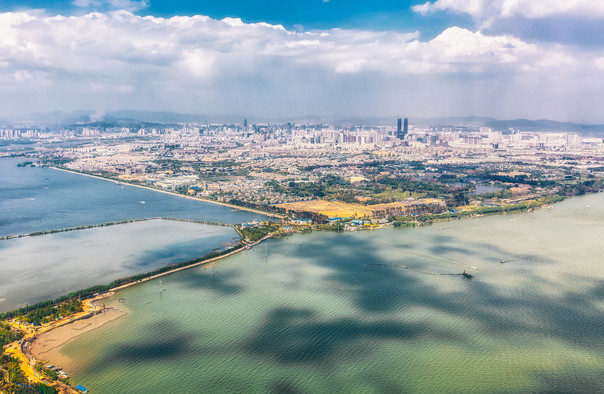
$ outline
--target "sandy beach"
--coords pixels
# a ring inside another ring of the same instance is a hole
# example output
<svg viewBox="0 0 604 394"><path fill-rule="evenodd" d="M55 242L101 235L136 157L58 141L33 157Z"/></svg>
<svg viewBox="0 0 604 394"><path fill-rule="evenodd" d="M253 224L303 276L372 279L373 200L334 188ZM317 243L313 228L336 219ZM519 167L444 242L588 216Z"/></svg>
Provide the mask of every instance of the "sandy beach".
<svg viewBox="0 0 604 394"><path fill-rule="evenodd" d="M180 271L202 265L209 264L245 250L268 239L270 234L261 239L248 245L244 248L239 248L223 255L187 266L168 271L137 281L128 283L112 289L108 292L85 303L84 317L75 317L76 320L66 323L60 321L42 329L30 346L25 352L39 361L55 365L67 371L75 367L70 358L61 351L67 343L85 333L99 328L128 314L128 309L122 304L113 304L99 313L88 315L87 314L97 308L101 300L122 289ZM267 215L271 214L252 209L239 207L232 205L174 193L138 185L128 185L143 188L180 197L213 203L239 209ZM63 169L55 168L55 169L114 182L114 180L88 174L84 174ZM36 372L32 370L31 375L36 376ZM20 349L16 351L20 353Z"/></svg>
<svg viewBox="0 0 604 394"><path fill-rule="evenodd" d="M88 318L81 319L50 330L39 335L33 342L31 348L31 353L36 359L45 361L64 368L68 368L70 359L60 351L66 343L85 333L96 329L127 314L128 310L124 306L118 305L119 306L107 308L103 311Z"/></svg>
<svg viewBox="0 0 604 394"><path fill-rule="evenodd" d="M75 338L85 333L99 328L108 323L128 314L128 309L122 304L114 304L100 312L89 317L81 318L72 322L55 327L49 328L49 330L39 334L32 344L30 350L31 355L37 359L69 370L71 359L60 351L64 345ZM194 264L158 274L142 280L125 284L112 289L108 292L90 301L85 308L85 312L98 307L102 299L115 294L118 291L135 285L180 271L192 268L197 266L209 264L245 250L247 248L240 248L223 255ZM248 246L252 247L268 239L268 235Z"/></svg>

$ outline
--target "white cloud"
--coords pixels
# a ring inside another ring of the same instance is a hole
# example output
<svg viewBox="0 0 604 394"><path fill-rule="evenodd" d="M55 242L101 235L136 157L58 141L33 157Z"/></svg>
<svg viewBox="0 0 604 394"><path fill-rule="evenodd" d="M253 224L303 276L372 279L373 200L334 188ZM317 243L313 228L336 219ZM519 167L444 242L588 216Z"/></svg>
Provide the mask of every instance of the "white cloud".
<svg viewBox="0 0 604 394"><path fill-rule="evenodd" d="M590 76L601 72L603 53L585 52L563 46L530 43L509 35L490 35L457 27L448 28L432 40L421 41L417 32L403 33L339 29L299 32L286 30L283 26L264 23L245 23L239 19L214 20L206 16L180 16L169 18L135 15L130 11L122 11L94 12L78 16L51 16L30 12L0 14L0 90L11 93L0 99L5 108L22 109L30 103L29 97L48 98L47 105L82 106L122 106L197 111L201 108L233 113L233 95L241 108L259 111L290 105L292 112L308 107L307 112L341 107L345 110L357 112L346 104L360 101L348 89L358 86L359 95L376 98L376 102L400 100L395 93L385 94L396 81L439 80L435 92L447 81L475 81L499 83L524 79L523 75L539 75L539 80L552 82L550 75L567 75L570 82L575 75ZM476 1L467 7L480 7L482 2Z"/></svg>
<svg viewBox="0 0 604 394"><path fill-rule="evenodd" d="M25 81L29 80L34 76L30 72L22 70L17 70L14 74L15 79L18 81Z"/></svg>
<svg viewBox="0 0 604 394"><path fill-rule="evenodd" d="M604 56L602 57L600 57L594 60L594 66L598 69L602 71L604 71Z"/></svg>
<svg viewBox="0 0 604 394"><path fill-rule="evenodd" d="M501 6L500 16L507 17L517 15L533 19L542 18L556 15L575 16L592 19L593 18L604 18L604 2L596 0L549 0L545 1L531 0L505 0Z"/></svg>
<svg viewBox="0 0 604 394"><path fill-rule="evenodd" d="M433 3L429 1L421 5L417 5L412 7L414 11L425 15L431 12L450 10L456 12L469 14L475 17L482 16L485 12L485 10L492 6L495 1L491 0L438 0Z"/></svg>
<svg viewBox="0 0 604 394"><path fill-rule="evenodd" d="M322 68L326 71L351 73L374 72L401 74L434 72L440 70L449 72L459 70L461 65L470 65L496 67L508 66L513 68L524 63L534 64L536 57L551 57L552 51L507 35L491 36L457 27L449 28L431 41L418 41L418 33L403 33L333 29L328 31L298 32L288 31L281 26L262 23L247 24L238 19L229 18L219 21L204 16L163 18L137 16L127 11L116 11L109 13L91 13L80 16L33 16L25 13L0 15L0 34L2 38L0 49L0 61L24 65L33 69L43 69L57 77L74 72L83 76L123 76L145 71L155 75L180 70L198 77L209 77L214 73L242 67L247 63L279 61L288 63ZM571 57L562 46L555 49L558 59ZM476 71L485 71L477 66Z"/></svg>
<svg viewBox="0 0 604 394"><path fill-rule="evenodd" d="M604 2L599 0L437 0L412 7L414 11L423 15L439 11L448 11L470 15L478 22L481 27L488 27L496 20L504 18L517 17L536 19L559 16L584 18L589 19L604 19Z"/></svg>
<svg viewBox="0 0 604 394"><path fill-rule="evenodd" d="M194 76L198 78L207 78L211 77L215 70L214 67L216 57L213 53L198 49L190 51L185 51L182 55L182 65Z"/></svg>

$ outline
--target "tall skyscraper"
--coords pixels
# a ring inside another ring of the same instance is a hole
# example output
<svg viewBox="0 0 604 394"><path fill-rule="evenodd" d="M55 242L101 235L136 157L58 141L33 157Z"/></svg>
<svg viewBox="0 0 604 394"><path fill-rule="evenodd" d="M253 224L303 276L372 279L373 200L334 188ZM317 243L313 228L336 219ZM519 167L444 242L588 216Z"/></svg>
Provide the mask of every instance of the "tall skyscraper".
<svg viewBox="0 0 604 394"><path fill-rule="evenodd" d="M244 130L247 130L248 126L248 120L246 119L244 119Z"/></svg>
<svg viewBox="0 0 604 394"><path fill-rule="evenodd" d="M404 139L408 132L408 120L407 118L401 119L400 117L397 121L397 130L396 137L400 139Z"/></svg>

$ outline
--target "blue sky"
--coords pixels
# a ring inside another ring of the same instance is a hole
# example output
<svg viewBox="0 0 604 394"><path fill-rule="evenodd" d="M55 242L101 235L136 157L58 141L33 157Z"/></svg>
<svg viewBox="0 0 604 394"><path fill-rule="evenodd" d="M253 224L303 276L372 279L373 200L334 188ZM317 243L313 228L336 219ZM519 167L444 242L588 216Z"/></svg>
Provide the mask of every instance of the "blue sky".
<svg viewBox="0 0 604 394"><path fill-rule="evenodd" d="M411 1L381 0L368 1L364 0L288 0L242 1L238 0L218 1L201 1L197 2L177 0L152 2L148 10L142 11L152 14L170 16L178 14L189 15L200 13L219 19L226 17L238 17L247 22L266 22L283 25L292 29L325 29L337 27L344 28L359 28L377 30L411 31L418 30L427 36L434 36L453 23L460 25L472 25L471 19L466 16L450 14L433 15L429 20L412 11L410 7L419 3Z"/></svg>
<svg viewBox="0 0 604 394"><path fill-rule="evenodd" d="M310 116L342 117L403 116L414 117L478 115L499 118L547 118L559 120L604 123L601 105L604 100L604 2L589 0L436 0L427 1L361 0L170 1L162 0L74 0L70 1L6 0L0 3L0 91L0 118L31 112L89 109L104 111L123 109L158 110L212 114L234 114L271 119Z"/></svg>
<svg viewBox="0 0 604 394"><path fill-rule="evenodd" d="M411 7L423 2L396 0L331 0L327 1L321 0L202 0L198 1L184 0L149 0L144 7L136 10L136 14L169 17L180 15L207 15L216 19L231 17L241 18L245 22L267 22L273 24L280 24L290 29L325 29L337 27L403 31L419 30L427 37L435 36L451 24L462 26L472 26L472 19L466 15L455 13L441 13L433 15L428 19L412 11ZM44 9L50 12L65 14L81 13L91 10L106 10L112 8L106 1L88 2L88 6L78 7L74 1L58 0L54 1L32 0L4 0L0 6L0 10L9 11L20 9Z"/></svg>

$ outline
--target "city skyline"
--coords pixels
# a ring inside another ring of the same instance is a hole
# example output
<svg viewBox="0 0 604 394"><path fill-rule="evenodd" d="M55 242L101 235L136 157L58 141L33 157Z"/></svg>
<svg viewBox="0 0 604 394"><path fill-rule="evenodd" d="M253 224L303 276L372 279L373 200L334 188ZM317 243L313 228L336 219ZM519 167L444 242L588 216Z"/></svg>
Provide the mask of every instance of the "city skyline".
<svg viewBox="0 0 604 394"><path fill-rule="evenodd" d="M381 1L371 5L360 2L322 1L278 5L273 2L182 2L110 0L33 1L7 2L0 9L0 86L4 92L0 119L33 112L93 109L103 112L125 109L203 114L241 114L269 118L312 116L347 117L351 116L388 117L486 116L501 119L527 118L590 123L604 122L598 106L604 96L604 48L602 43L604 6L586 1L550 2L506 1L476 1L471 8L464 2L439 0L434 2L409 1L405 2Z"/></svg>

